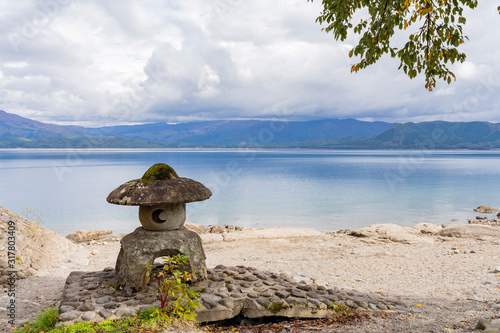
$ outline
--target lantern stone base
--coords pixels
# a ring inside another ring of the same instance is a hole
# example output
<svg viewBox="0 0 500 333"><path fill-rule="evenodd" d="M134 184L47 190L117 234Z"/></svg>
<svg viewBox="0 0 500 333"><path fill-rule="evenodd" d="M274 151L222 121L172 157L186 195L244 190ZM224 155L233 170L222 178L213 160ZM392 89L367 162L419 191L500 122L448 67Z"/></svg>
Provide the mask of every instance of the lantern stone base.
<svg viewBox="0 0 500 333"><path fill-rule="evenodd" d="M142 279L141 272L146 263L153 264L156 258L166 256L173 256L179 254L183 254L189 256L188 268L192 268L196 276L196 280L205 280L207 277L207 270L205 261L206 257L202 245L201 237L198 234L183 227L178 230L149 231L139 227L132 233L125 236L121 241L121 247L116 264L117 284L121 287L129 287L139 291L142 287Z"/></svg>

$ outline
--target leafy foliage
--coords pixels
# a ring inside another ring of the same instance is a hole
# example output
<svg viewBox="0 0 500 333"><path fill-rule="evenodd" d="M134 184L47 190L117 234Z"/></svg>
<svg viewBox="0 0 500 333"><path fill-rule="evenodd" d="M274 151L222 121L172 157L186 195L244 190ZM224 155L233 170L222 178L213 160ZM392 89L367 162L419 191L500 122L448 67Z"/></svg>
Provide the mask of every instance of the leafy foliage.
<svg viewBox="0 0 500 333"><path fill-rule="evenodd" d="M142 271L143 279L143 287L150 277L156 277L158 284L158 290L160 297L160 302L163 313L171 317L187 320L194 320L196 316L195 310L201 305L198 300L199 296L199 290L195 287L191 287L189 283L194 281L195 277L193 270L189 271L183 268L187 265L189 258L185 255L178 254L172 257L163 257L165 264L162 271L155 275L153 273L154 266L147 264Z"/></svg>
<svg viewBox="0 0 500 333"><path fill-rule="evenodd" d="M350 57L356 56L360 58L359 62L351 67L351 72L356 72L378 61L382 55L387 53L401 61L399 67L412 79L422 72L425 76L425 86L430 92L435 88L437 79L442 79L448 83L457 79L446 65L465 61L466 55L457 49L468 38L463 33L463 27L467 21L464 15L464 8L477 8L478 0L323 0L323 11L316 21L327 26L323 30L327 32L332 32L336 40L345 41L350 31L361 36L357 44L349 53ZM397 30L404 32L408 31L407 41L401 48L395 47L390 43ZM353 23L353 17L358 12L365 16L357 23Z"/></svg>

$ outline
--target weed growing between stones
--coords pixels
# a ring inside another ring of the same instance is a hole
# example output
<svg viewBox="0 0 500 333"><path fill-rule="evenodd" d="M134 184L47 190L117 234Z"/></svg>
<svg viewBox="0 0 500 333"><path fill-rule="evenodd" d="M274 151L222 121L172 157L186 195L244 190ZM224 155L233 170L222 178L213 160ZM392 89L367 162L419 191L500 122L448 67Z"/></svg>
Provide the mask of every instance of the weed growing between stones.
<svg viewBox="0 0 500 333"><path fill-rule="evenodd" d="M336 312L340 312L345 313L349 310L348 309L346 306L342 306L335 303L332 303L332 305L327 307L327 308L335 311Z"/></svg>
<svg viewBox="0 0 500 333"><path fill-rule="evenodd" d="M271 303L267 308L271 313L275 314L283 310L288 308L289 307L282 302L273 302L275 303Z"/></svg>
<svg viewBox="0 0 500 333"><path fill-rule="evenodd" d="M14 333L18 332L31 333L45 332L55 327L59 313L57 307L49 307L44 310L38 314L35 318L31 320L21 328Z"/></svg>
<svg viewBox="0 0 500 333"><path fill-rule="evenodd" d="M154 266L147 264L145 265L141 274L143 278L143 288L152 276L158 280L158 290L160 297L161 311L165 316L187 320L195 320L196 316L195 310L202 305L198 301L201 292L195 287L191 287L189 283L194 281L195 275L193 270L186 270L183 268L187 265L189 258L185 255L177 254L179 255L168 257L163 257L165 264L162 271L155 276L153 273Z"/></svg>

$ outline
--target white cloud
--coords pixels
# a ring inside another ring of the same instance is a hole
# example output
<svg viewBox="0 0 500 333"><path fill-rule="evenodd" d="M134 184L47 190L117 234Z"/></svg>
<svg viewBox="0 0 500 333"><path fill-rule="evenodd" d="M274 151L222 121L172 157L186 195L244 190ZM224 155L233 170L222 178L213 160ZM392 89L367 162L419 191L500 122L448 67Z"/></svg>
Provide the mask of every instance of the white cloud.
<svg viewBox="0 0 500 333"><path fill-rule="evenodd" d="M500 17L494 5L481 3L476 10L468 14L467 33L470 39L463 47L468 56L466 63L453 65L458 80L450 86L438 81L438 87L434 93L426 92L422 76L410 81L398 68L398 61L388 58L358 73L350 74L350 67L356 61L346 56L355 38L343 44L335 41L331 35L325 34L314 20L321 10L321 2L308 3L304 0L249 1L235 0L188 0L180 2L168 2L128 0L117 2L91 0L83 2L64 0L12 2L0 0L0 8L5 19L0 22L0 29L5 32L0 38L0 83L1 109L45 121L105 125L128 122L173 121L200 119L284 117L288 119L342 117L392 121L415 121L441 119L459 119L500 121L497 110L499 102L499 44Z"/></svg>

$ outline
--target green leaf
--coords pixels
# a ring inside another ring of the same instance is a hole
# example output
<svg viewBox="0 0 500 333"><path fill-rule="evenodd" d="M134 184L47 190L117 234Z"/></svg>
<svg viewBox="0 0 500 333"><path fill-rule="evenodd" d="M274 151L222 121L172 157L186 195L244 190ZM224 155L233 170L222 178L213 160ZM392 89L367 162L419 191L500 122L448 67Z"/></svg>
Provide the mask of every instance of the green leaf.
<svg viewBox="0 0 500 333"><path fill-rule="evenodd" d="M349 57L355 56L360 58L358 63L352 66L351 71L355 72L377 62L387 52L391 57L400 59L399 70L403 70L411 79L422 73L425 77L425 87L430 90L434 89L437 78L451 84L450 72L447 66L448 62L453 63L457 61L464 62L465 54L458 52L457 48L468 38L462 33L462 26L466 24L466 19L463 15L464 8L475 9L479 0L463 0L437 1L417 0L408 2L383 0L369 1L354 0L350 1L338 0L322 0L323 10L316 21L327 26L323 30L332 33L335 39L343 41L351 34L360 35L358 42L349 52ZM400 30L402 34L407 34L407 43L401 48L392 47L391 42L396 30ZM361 15L360 24L353 26L351 21L354 15ZM415 5L420 7L415 10Z"/></svg>

